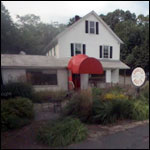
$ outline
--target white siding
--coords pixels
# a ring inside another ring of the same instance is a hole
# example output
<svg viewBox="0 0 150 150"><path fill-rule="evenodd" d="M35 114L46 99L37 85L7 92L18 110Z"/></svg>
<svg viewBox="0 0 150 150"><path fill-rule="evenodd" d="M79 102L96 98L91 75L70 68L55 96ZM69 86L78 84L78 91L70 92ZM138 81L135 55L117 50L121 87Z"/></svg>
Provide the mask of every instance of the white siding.
<svg viewBox="0 0 150 150"><path fill-rule="evenodd" d="M59 49L59 57L70 57L71 55L70 47L70 43L81 43L86 44L86 54L91 57L99 58L99 46L102 45L106 45L113 46L113 58L111 59L118 60L120 59L120 44L116 39L104 26L95 16L91 15L90 16L81 22L69 31L65 33L62 37L60 37L58 41ZM99 33L98 35L96 34L85 33L85 20L99 22Z"/></svg>

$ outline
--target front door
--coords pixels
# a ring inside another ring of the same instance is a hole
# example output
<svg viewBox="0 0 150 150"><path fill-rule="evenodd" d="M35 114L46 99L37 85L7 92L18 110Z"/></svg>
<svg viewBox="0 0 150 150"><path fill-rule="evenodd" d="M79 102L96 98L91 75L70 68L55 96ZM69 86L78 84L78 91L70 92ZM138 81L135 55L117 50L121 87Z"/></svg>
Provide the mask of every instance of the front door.
<svg viewBox="0 0 150 150"><path fill-rule="evenodd" d="M72 78L75 88L75 90L80 89L80 74L74 74L73 73Z"/></svg>

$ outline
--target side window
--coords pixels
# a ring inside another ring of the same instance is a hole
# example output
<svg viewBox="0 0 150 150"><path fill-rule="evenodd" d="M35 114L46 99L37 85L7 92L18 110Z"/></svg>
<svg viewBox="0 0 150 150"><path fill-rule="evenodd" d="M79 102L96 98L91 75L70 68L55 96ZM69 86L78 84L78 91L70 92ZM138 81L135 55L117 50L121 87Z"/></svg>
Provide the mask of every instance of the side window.
<svg viewBox="0 0 150 150"><path fill-rule="evenodd" d="M80 54L86 54L86 45L85 44L77 43L71 43L71 56L77 55Z"/></svg>
<svg viewBox="0 0 150 150"><path fill-rule="evenodd" d="M113 54L113 47L112 46L100 45L99 52L99 56L100 58L104 58L106 59L109 58L107 59L114 57L112 56Z"/></svg>
<svg viewBox="0 0 150 150"><path fill-rule="evenodd" d="M108 58L109 54L109 47L108 46L104 46L104 50L103 54L104 58Z"/></svg>

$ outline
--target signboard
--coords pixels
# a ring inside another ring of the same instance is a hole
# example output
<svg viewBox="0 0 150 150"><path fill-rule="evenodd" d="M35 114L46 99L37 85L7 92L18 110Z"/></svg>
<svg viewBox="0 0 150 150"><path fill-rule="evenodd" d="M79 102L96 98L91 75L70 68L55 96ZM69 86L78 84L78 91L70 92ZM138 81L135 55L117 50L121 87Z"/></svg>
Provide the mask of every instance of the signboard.
<svg viewBox="0 0 150 150"><path fill-rule="evenodd" d="M141 67L138 67L134 69L131 76L132 83L137 87L139 87L143 85L145 81L146 77L145 72Z"/></svg>

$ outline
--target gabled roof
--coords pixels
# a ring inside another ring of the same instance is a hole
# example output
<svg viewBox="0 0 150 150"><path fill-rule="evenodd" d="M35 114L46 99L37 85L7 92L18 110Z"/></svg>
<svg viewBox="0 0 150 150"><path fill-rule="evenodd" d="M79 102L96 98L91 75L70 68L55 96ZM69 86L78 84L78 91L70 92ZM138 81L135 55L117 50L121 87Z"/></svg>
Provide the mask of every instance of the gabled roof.
<svg viewBox="0 0 150 150"><path fill-rule="evenodd" d="M86 15L74 23L70 26L65 29L65 30L60 33L47 45L45 49L49 48L49 50L52 46L53 48L53 45L57 44L59 38L65 34L65 33L69 31L81 22L88 17L88 16L93 15L101 22L112 35L117 39L119 43L124 44L123 42L114 32L101 18L101 17L97 15L95 11L92 11Z"/></svg>

